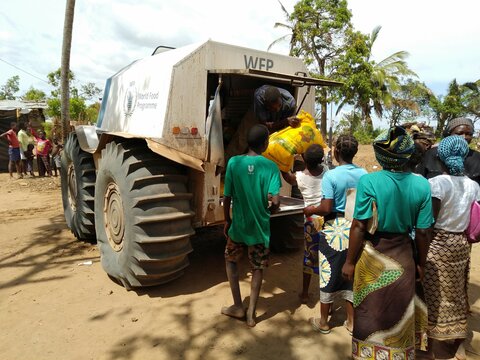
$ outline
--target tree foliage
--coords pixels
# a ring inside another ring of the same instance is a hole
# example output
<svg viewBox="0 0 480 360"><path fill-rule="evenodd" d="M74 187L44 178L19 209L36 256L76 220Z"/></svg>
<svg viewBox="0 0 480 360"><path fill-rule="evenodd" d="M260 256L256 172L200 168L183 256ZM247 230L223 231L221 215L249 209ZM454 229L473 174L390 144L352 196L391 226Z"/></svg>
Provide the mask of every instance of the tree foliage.
<svg viewBox="0 0 480 360"><path fill-rule="evenodd" d="M95 103L89 106L86 102L97 98L102 91L93 83L80 84L80 89L76 85L76 76L71 70L69 73L69 85L70 89L69 104L69 113L70 119L82 123L95 123L98 115L99 104ZM47 76L48 81L54 88L51 93L51 97L47 101L47 114L51 117L59 119L61 116L61 103L60 92L61 69L57 69L56 71L50 72Z"/></svg>
<svg viewBox="0 0 480 360"><path fill-rule="evenodd" d="M431 110L430 118L431 118L437 122L436 136L439 137L443 132L447 123L454 118L466 115L466 110L462 100L462 89L455 79L448 85L448 91L446 96L436 96L433 93L429 100L429 106Z"/></svg>
<svg viewBox="0 0 480 360"><path fill-rule="evenodd" d="M378 37L381 27L377 26L368 37L359 33L352 33L355 37L351 43L355 51L348 51L339 58L338 63L341 70L340 75L344 78L345 86L343 90L344 100L340 103L339 110L346 104L352 105L359 109L367 127L373 128L372 111L381 119L384 111L402 103L412 109L416 108L415 104L400 98L395 98L395 95L402 91L402 83L417 75L409 69L406 59L409 53L403 51L398 51L377 63L372 59L373 51L373 46Z"/></svg>
<svg viewBox="0 0 480 360"><path fill-rule="evenodd" d="M274 26L288 29L291 33L276 40L270 46L281 40L285 40L289 35L290 39L290 55L303 58L310 70L312 76L321 77L333 77L335 71L334 60L347 50L347 40L348 34L353 28L351 21L352 14L348 8L346 0L301 0L295 5L292 13L288 13L280 2L280 4L286 16L287 24L278 23ZM328 95L327 91L324 87L316 94L322 109L321 114L321 133L326 134L326 123Z"/></svg>
<svg viewBox="0 0 480 360"><path fill-rule="evenodd" d="M19 91L19 86L20 76L16 75L6 80L5 84L0 87L0 100L15 100L16 98L15 94Z"/></svg>
<svg viewBox="0 0 480 360"><path fill-rule="evenodd" d="M80 92L80 96L81 96L87 100L94 100L94 99L98 101L98 98L101 93L101 89L96 86L94 82L90 82L83 85L81 85Z"/></svg>
<svg viewBox="0 0 480 360"><path fill-rule="evenodd" d="M475 122L480 118L480 80L473 82L468 82L463 84L462 88L464 92L464 103L465 109L468 115L472 117Z"/></svg>
<svg viewBox="0 0 480 360"><path fill-rule="evenodd" d="M35 102L43 101L46 99L46 95L44 91L37 89L36 89L31 86L25 93L22 97L23 100L30 101L37 101Z"/></svg>
<svg viewBox="0 0 480 360"><path fill-rule="evenodd" d="M59 98L61 93L61 68L59 68L55 71L50 72L47 76L48 83L54 88L51 92L51 96L55 98ZM76 79L74 73L71 71L69 71L69 81L70 87L69 92L78 95L78 91L77 89L73 84Z"/></svg>
<svg viewBox="0 0 480 360"><path fill-rule="evenodd" d="M431 90L423 83L417 80L411 79L407 79L407 80L399 84L399 88L392 90L391 95L392 97L391 104L384 112L389 122L390 126L415 121L420 116L426 116L429 112L428 106L429 104L429 100L432 95Z"/></svg>

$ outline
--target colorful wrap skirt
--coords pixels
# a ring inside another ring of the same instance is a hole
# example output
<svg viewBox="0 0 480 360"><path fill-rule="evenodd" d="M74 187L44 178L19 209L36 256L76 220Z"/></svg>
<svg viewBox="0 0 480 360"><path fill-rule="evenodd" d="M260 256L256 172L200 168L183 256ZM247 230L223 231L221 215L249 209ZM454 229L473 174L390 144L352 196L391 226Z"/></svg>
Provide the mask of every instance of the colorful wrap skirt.
<svg viewBox="0 0 480 360"><path fill-rule="evenodd" d="M323 217L317 216L313 216L305 219L304 228L304 251L303 268L303 272L309 274L319 274L318 263L318 246L322 228L323 224Z"/></svg>
<svg viewBox="0 0 480 360"><path fill-rule="evenodd" d="M428 336L433 339L440 340L445 340L466 338L468 334L467 327L467 316L468 308L467 289L471 246L463 233L452 233L442 230L435 230L433 238L429 247L425 269L424 287L428 310Z"/></svg>
<svg viewBox="0 0 480 360"><path fill-rule="evenodd" d="M416 293L416 268L413 253L413 242L406 234L377 233L367 241L355 268L353 291L354 295L354 323L352 345L353 359L372 359L413 360L415 356L415 349L425 350L427 343L426 333L427 319L427 312L426 305Z"/></svg>
<svg viewBox="0 0 480 360"><path fill-rule="evenodd" d="M351 222L343 217L336 217L324 222L322 233L320 235L318 246L318 254L320 290L320 301L325 304L331 303L337 298L344 299L353 303L352 283L344 278L342 274L342 268L346 260L349 241L349 234Z"/></svg>

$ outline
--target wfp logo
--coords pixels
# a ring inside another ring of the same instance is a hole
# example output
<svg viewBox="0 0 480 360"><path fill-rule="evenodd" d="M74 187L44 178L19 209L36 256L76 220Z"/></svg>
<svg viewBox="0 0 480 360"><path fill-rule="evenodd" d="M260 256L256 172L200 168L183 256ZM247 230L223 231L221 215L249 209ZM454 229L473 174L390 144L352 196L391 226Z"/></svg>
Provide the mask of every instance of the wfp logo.
<svg viewBox="0 0 480 360"><path fill-rule="evenodd" d="M137 90L135 86L135 82L131 82L130 85L125 94L124 101L123 105L125 114L127 116L131 116L135 109L137 104Z"/></svg>

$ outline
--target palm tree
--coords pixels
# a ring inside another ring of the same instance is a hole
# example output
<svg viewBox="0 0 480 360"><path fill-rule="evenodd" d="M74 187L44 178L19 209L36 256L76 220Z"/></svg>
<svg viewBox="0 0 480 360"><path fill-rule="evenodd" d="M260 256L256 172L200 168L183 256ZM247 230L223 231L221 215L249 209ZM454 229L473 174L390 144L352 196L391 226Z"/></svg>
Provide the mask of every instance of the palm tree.
<svg viewBox="0 0 480 360"><path fill-rule="evenodd" d="M369 40L369 53L365 61L372 65L372 71L370 77L370 86L367 90L369 93L359 97L358 105L362 112L362 114L367 126L373 126L371 115L372 109L380 119L383 114L384 108L389 108L393 102L393 98L392 93L400 89L402 78L410 76L418 77L413 71L409 69L405 59L410 55L405 51L398 51L377 63L371 60L372 49L375 42L382 27L378 26L372 30Z"/></svg>
<svg viewBox="0 0 480 360"><path fill-rule="evenodd" d="M472 115L474 118L474 122L480 118L480 80L473 82L468 82L462 85L464 91L465 101L465 105L467 113Z"/></svg>
<svg viewBox="0 0 480 360"><path fill-rule="evenodd" d="M332 76L333 67L332 63L339 56L346 51L346 45L347 33L352 30L351 18L352 14L348 8L346 0L299 0L295 5L292 13L288 12L279 0L280 5L287 19L287 24L276 23L274 27L281 27L289 30L290 34L284 35L270 44L269 49L275 44L286 39L290 38L290 46L289 55L301 57L309 68L310 76L323 78ZM325 136L327 125L327 103L329 99L326 88L322 88L317 91L317 100L321 105L321 132Z"/></svg>
<svg viewBox="0 0 480 360"><path fill-rule="evenodd" d="M298 32L295 28L295 23L290 21L290 24L286 24L278 22L274 24L274 28L283 28L287 29L291 33L286 34L275 40L268 46L267 51L270 51L273 46L290 38L289 53L290 57L294 55L294 49L297 37ZM285 15L286 19L290 19L291 15L280 1L278 1L281 7L281 8Z"/></svg>
<svg viewBox="0 0 480 360"><path fill-rule="evenodd" d="M62 125L63 141L65 144L70 127L69 104L69 78L68 76L70 68L70 55L73 26L75 0L67 0L66 3L63 38L61 68L61 107Z"/></svg>

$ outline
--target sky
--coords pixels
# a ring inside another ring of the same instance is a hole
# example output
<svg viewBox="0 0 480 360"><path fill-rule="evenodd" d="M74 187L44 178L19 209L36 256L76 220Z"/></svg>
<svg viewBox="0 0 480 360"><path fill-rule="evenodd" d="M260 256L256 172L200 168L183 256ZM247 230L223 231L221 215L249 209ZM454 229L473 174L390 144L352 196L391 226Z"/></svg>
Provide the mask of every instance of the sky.
<svg viewBox="0 0 480 360"><path fill-rule="evenodd" d="M285 29L273 27L276 22L287 22L278 0L206 0L202 1L182 0L76 0L70 67L75 74L79 85L92 81L102 90L106 79L133 61L150 55L157 45L177 47L209 39L265 51L273 41L288 33ZM356 30L369 34L375 26L383 26L373 49L373 59L378 61L399 50L406 50L410 55L407 60L410 67L437 95L445 94L449 82L455 78L461 83L480 79L480 26L477 18L480 11L480 2L476 0L407 0L399 1L377 0L348 0L348 6L353 14L353 23ZM22 95L32 86L49 94L51 89L47 82L46 74L60 68L65 2L58 0L2 0L0 11L0 86L14 75L20 75L20 92L16 95ZM271 51L284 54L288 53L288 43L273 46ZM287 11L292 11L296 0L281 0Z"/></svg>

